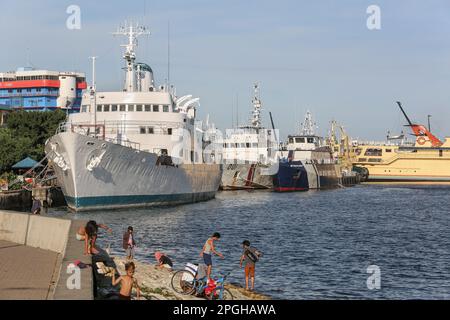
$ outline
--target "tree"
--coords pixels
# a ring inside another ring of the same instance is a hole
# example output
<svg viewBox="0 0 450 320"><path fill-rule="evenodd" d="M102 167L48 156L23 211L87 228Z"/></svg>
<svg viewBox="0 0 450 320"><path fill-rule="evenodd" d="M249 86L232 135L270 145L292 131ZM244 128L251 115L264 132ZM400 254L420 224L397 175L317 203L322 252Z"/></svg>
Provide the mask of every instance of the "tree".
<svg viewBox="0 0 450 320"><path fill-rule="evenodd" d="M58 126L61 122L65 121L66 115L62 110L48 112L34 111L19 111L13 112L8 116L6 124L7 128L0 128L0 172L8 171L17 162L28 156L33 158L38 161L44 157L44 147L47 139L54 135Z"/></svg>
<svg viewBox="0 0 450 320"><path fill-rule="evenodd" d="M12 165L26 157L34 152L29 151L35 151L31 139L27 137L13 135L10 129L6 128L0 128L0 172L7 171L11 169Z"/></svg>

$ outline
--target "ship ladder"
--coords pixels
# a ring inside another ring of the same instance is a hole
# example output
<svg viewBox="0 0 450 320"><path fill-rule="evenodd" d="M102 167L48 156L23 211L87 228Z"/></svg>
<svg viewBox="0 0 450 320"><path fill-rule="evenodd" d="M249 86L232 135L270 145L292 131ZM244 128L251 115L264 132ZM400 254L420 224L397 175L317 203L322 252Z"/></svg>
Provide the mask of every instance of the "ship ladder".
<svg viewBox="0 0 450 320"><path fill-rule="evenodd" d="M30 177L44 162L48 158L47 154L45 157L36 164L30 169L22 175L23 179L27 179L25 178ZM42 182L44 178L41 178L41 176L45 177L46 176L42 173L47 173L49 164L47 163L44 167L39 173L34 176L35 180L35 184L37 181ZM17 178L10 183L8 185L8 189L13 186L23 181L22 180L22 179ZM29 190L27 186L23 187L28 190Z"/></svg>

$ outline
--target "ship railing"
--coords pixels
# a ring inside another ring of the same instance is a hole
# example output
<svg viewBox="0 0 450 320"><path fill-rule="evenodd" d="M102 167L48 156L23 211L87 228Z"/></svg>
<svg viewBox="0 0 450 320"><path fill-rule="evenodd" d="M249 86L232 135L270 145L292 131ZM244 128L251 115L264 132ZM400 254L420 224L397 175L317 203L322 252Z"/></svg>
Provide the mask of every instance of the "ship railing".
<svg viewBox="0 0 450 320"><path fill-rule="evenodd" d="M369 145L370 146L405 146L414 145L414 143L412 142L398 142L378 141L353 141L353 146Z"/></svg>
<svg viewBox="0 0 450 320"><path fill-rule="evenodd" d="M134 149L140 151L140 143L128 140L129 139L113 138L106 137L105 130L105 124L99 124L96 125L92 124L80 124L65 122L59 125L56 133L68 132L72 132L83 135L91 137L95 137L102 140Z"/></svg>
<svg viewBox="0 0 450 320"><path fill-rule="evenodd" d="M105 141L120 145L133 149L140 151L140 143L131 141L127 139L111 138L105 138Z"/></svg>
<svg viewBox="0 0 450 320"><path fill-rule="evenodd" d="M83 135L94 137L96 137L100 139L105 140L105 126L102 124L86 124L67 122L62 122L58 127L56 131L56 135L57 134L65 132L74 132Z"/></svg>

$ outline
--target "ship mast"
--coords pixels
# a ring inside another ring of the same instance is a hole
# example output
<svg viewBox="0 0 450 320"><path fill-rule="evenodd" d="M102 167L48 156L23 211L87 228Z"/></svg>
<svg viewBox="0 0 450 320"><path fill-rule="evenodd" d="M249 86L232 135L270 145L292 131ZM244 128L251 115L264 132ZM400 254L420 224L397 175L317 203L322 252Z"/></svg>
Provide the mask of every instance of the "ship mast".
<svg viewBox="0 0 450 320"><path fill-rule="evenodd" d="M126 48L123 58L125 59L126 63L126 79L125 84L124 91L131 92L136 91L136 76L135 71L136 49L138 45L137 38L141 35L149 35L151 31L148 31L146 27L138 25L128 24L126 22L124 26L120 26L117 31L112 34L115 35L122 35L128 37L128 44L122 45L120 46Z"/></svg>
<svg viewBox="0 0 450 320"><path fill-rule="evenodd" d="M255 83L254 86L254 97L252 101L253 105L252 118L251 122L251 126L257 128L261 128L262 126L261 115L262 105L260 97L259 87L259 83Z"/></svg>
<svg viewBox="0 0 450 320"><path fill-rule="evenodd" d="M308 136L313 136L315 135L315 131L314 126L315 128L315 123L313 122L312 115L309 110L308 112L307 110L304 121L302 124L301 129L300 131L301 135Z"/></svg>

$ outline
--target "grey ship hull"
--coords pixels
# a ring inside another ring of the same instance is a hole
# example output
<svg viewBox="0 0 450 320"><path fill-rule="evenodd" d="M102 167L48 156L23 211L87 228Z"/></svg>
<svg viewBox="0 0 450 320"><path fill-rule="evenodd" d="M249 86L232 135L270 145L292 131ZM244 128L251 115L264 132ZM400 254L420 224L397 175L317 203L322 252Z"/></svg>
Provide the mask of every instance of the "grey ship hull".
<svg viewBox="0 0 450 320"><path fill-rule="evenodd" d="M222 172L221 165L215 164L183 164L178 166L158 165L158 156L153 153L140 151L127 147L71 132L62 132L50 138L45 147L49 160L54 162L53 167L69 207L76 211L99 209L109 209L190 203L208 200L214 198L219 186ZM100 160L93 167L89 165L95 157Z"/></svg>

